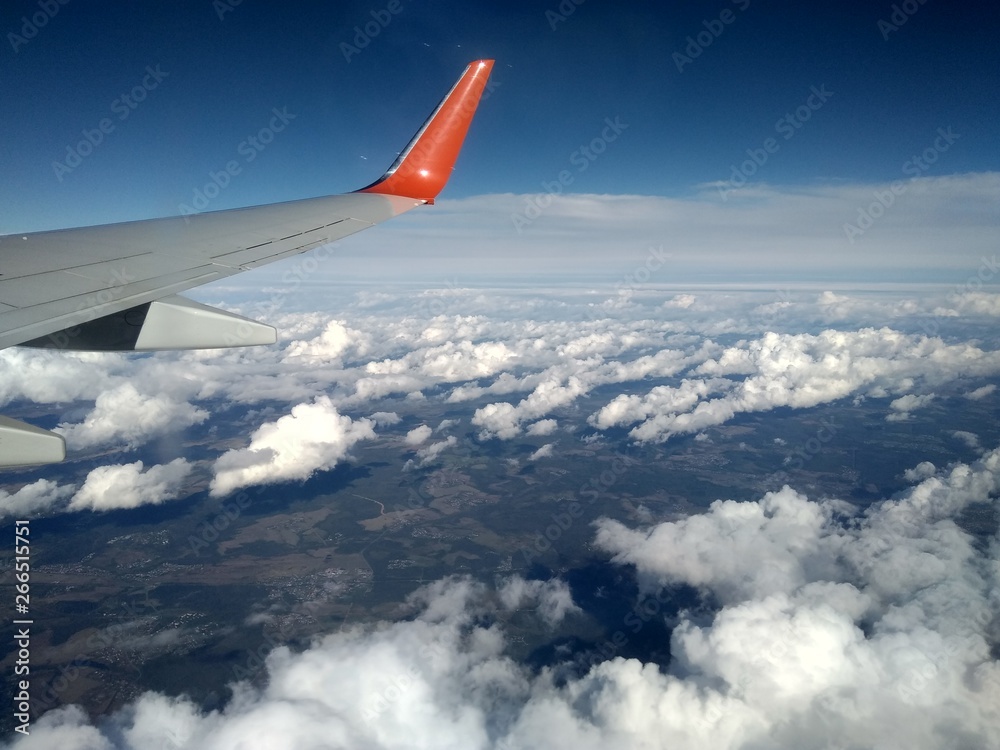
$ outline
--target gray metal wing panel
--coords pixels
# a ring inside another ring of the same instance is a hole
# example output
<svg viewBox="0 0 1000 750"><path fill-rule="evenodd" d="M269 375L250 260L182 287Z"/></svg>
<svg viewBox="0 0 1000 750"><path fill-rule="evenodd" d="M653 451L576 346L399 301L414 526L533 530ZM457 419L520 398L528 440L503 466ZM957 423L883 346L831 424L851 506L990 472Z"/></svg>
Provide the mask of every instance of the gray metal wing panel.
<svg viewBox="0 0 1000 750"><path fill-rule="evenodd" d="M0 348L37 338L85 322L330 243L423 204L421 200L381 195L352 193L270 205L193 215L0 237Z"/></svg>

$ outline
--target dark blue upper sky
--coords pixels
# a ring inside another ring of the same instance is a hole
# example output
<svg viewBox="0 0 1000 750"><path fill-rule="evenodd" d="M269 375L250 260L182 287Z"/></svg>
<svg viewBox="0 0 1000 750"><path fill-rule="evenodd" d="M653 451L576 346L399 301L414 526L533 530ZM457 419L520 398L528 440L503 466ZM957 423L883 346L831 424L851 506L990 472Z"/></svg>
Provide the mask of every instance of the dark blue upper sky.
<svg viewBox="0 0 1000 750"><path fill-rule="evenodd" d="M925 174L932 175L999 170L997 9L985 4L928 2L863 2L767 4L754 0L683 3L633 2L415 2L266 3L261 0L142 2L6 2L0 15L3 68L0 84L3 232L173 214L231 160L240 168L207 208L225 208L351 190L377 178L470 60L493 56L495 92L484 102L445 198L497 192L538 193L563 170L573 171L572 192L684 196L703 183L730 179L733 167L773 137L781 146L750 179L785 185L886 181L900 178L907 159L933 145L938 128L949 128L961 138ZM607 117L628 127L582 170L578 148L602 135ZM112 127L77 167L67 162L68 151L106 118ZM295 116L260 150L244 141L273 122L275 108ZM133 108L119 97L145 81L150 88ZM354 27L379 31L362 49ZM799 127L777 124L790 112ZM822 100L809 96L814 89L832 93ZM906 19L895 30L878 22ZM146 69L168 74L157 82Z"/></svg>

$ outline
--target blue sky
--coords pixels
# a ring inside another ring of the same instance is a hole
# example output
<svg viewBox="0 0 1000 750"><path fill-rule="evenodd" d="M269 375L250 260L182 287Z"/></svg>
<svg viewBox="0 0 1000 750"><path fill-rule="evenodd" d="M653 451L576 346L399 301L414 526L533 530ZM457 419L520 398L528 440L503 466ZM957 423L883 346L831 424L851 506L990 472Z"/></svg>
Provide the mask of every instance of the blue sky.
<svg viewBox="0 0 1000 750"><path fill-rule="evenodd" d="M18 44L23 16L40 12L37 2L5 3L0 26L5 35L2 118L4 228L95 208L102 214L167 213L211 170L228 161L246 136L267 125L272 107L286 107L296 118L220 202L235 205L348 190L377 178L469 59L494 56L496 93L484 106L447 197L498 192L530 193L567 166L573 151L600 134L605 117L617 117L629 127L573 186L584 192L682 195L697 184L728 178L732 166L775 132L775 122L805 102L813 85L834 93L757 176L778 184L894 179L909 156L924 149L940 126L961 133L961 145L930 170L931 175L1000 169L995 124L999 120L995 28L977 7L928 2L885 40L877 22L893 15L888 3L786 4L779 10L751 0L674 4L585 2L559 22L559 3L404 2L365 48L348 61L340 44L354 44L355 29L389 6L365 2L268 4L246 0L218 17L221 6L201 0L166 4L76 3L61 6L34 38ZM51 164L103 117L111 117L117 128L75 173L58 182ZM123 122L110 110L118 96L140 83L149 64L169 74ZM688 36L705 38L725 10L734 20L679 72L674 53L686 55Z"/></svg>
<svg viewBox="0 0 1000 750"><path fill-rule="evenodd" d="M556 3L363 2L266 4L262 2L81 3L8 2L0 15L5 73L0 80L1 233L177 214L232 159L241 169L210 204L210 210L349 191L378 178L470 59L495 57L494 91L483 104L444 199L545 192L564 169L573 177L564 192L660 196L684 200L720 185L773 186L794 190L888 183L911 174L931 178L1000 170L996 133L998 90L995 10L935 2L887 3L785 4L779 9L751 0L686 3ZM112 127L89 156L68 172L53 166L105 117ZM273 123L276 110L289 116L266 148L248 148L245 139ZM912 157L939 143L942 131L956 135L931 163L914 168ZM608 121L624 125L592 160L579 150L607 132ZM120 97L146 81L145 100L129 108ZM24 29L26 18L46 21L30 39ZM379 31L361 48L356 29Z"/></svg>

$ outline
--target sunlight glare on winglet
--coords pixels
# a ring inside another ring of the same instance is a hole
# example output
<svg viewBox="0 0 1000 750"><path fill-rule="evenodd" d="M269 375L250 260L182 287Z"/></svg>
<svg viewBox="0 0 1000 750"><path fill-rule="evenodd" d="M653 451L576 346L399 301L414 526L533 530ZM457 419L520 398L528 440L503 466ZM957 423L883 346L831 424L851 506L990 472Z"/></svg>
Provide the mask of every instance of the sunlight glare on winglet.
<svg viewBox="0 0 1000 750"><path fill-rule="evenodd" d="M494 60L480 60L469 65L457 82L395 161L381 178L358 192L402 196L433 203L450 176L494 64Z"/></svg>

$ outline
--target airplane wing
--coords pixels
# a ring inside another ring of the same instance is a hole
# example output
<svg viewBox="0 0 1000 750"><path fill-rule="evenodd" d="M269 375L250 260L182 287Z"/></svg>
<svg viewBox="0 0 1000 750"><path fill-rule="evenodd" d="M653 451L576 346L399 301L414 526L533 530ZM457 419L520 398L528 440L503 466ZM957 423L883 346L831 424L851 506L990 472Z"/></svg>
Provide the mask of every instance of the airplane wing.
<svg viewBox="0 0 1000 750"><path fill-rule="evenodd" d="M276 332L272 327L177 296L179 292L328 244L433 201L448 180L494 63L491 59L472 62L382 178L353 193L191 215L24 234L0 236L0 348L19 345L70 350L136 350L208 348L276 343ZM62 436L0 415L0 468L61 461L66 454Z"/></svg>

